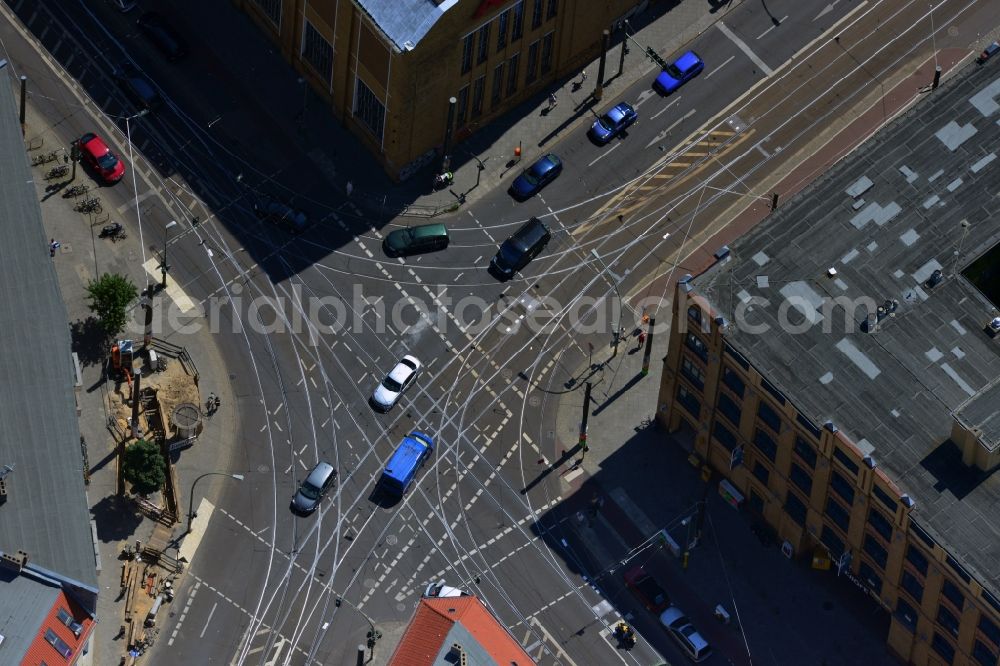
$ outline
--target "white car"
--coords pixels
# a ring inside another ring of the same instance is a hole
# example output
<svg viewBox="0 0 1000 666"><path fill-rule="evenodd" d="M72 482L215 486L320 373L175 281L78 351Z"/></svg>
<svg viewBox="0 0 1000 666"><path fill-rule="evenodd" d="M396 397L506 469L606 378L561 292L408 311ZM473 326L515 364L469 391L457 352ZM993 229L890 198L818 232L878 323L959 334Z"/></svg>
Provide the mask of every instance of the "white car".
<svg viewBox="0 0 1000 666"><path fill-rule="evenodd" d="M456 597L471 596L470 593L460 588L448 586L444 581L437 581L429 584L426 588L423 596L428 598L451 597Z"/></svg>
<svg viewBox="0 0 1000 666"><path fill-rule="evenodd" d="M683 650L687 657L696 662L702 661L710 656L712 651L708 643L697 631L690 621L678 608L671 606L661 614L660 621Z"/></svg>
<svg viewBox="0 0 1000 666"><path fill-rule="evenodd" d="M383 412L389 411L397 402L401 394L414 381L422 366L418 359L407 354L399 361L375 390L370 401L373 408Z"/></svg>

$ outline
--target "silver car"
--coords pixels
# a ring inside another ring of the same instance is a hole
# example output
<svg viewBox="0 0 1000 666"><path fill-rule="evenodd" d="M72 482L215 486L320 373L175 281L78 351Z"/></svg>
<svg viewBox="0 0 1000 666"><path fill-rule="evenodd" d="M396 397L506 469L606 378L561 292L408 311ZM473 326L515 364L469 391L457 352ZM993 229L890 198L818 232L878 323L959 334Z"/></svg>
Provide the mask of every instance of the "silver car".
<svg viewBox="0 0 1000 666"><path fill-rule="evenodd" d="M308 515L315 511L322 499L333 486L337 475L336 469L329 463L320 461L312 470L303 481L291 501L290 509L295 513L301 515Z"/></svg>
<svg viewBox="0 0 1000 666"><path fill-rule="evenodd" d="M371 406L378 411L387 412L397 403L402 393L414 381L422 366L419 360L413 356L407 354L399 361L375 390L370 400Z"/></svg>

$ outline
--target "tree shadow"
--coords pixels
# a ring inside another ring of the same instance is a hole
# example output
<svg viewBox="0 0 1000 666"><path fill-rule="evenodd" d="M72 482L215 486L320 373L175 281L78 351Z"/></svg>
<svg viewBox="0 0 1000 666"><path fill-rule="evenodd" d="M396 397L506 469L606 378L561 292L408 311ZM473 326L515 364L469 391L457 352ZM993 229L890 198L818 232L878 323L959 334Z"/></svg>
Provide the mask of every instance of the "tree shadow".
<svg viewBox="0 0 1000 666"><path fill-rule="evenodd" d="M109 543L131 538L143 520L142 514L128 501L117 495L112 495L102 499L91 509L96 525L98 539L102 542Z"/></svg>
<svg viewBox="0 0 1000 666"><path fill-rule="evenodd" d="M76 353L82 366L92 366L103 362L107 353L107 344L108 336L98 320L91 316L83 320L78 320L70 324L71 340L72 351Z"/></svg>

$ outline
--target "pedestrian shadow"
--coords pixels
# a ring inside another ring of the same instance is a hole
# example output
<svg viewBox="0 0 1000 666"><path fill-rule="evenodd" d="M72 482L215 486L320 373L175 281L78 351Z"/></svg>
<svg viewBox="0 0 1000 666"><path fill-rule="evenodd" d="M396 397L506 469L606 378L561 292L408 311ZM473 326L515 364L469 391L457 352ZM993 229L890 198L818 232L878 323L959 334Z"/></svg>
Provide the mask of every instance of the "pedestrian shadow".
<svg viewBox="0 0 1000 666"><path fill-rule="evenodd" d="M575 107L573 113L548 134L541 139L538 143L538 147L542 147L558 135L562 131L572 124L583 115L588 112L592 112L592 108L596 105L596 101L591 93L585 100Z"/></svg>
<svg viewBox="0 0 1000 666"><path fill-rule="evenodd" d="M630 389L645 377L643 373L639 372L617 391L613 394L592 412L592 415L596 416Z"/></svg>

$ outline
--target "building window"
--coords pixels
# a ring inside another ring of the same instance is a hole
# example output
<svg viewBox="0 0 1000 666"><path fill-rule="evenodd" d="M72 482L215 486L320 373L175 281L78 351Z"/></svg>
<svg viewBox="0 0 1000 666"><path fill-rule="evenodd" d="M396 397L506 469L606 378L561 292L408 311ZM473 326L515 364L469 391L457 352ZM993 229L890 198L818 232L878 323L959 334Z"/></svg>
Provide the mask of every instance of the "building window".
<svg viewBox="0 0 1000 666"><path fill-rule="evenodd" d="M877 498L889 509L892 514L895 514L897 507L896 501L884 490L878 484L873 484L872 490L872 494Z"/></svg>
<svg viewBox="0 0 1000 666"><path fill-rule="evenodd" d="M753 472L754 476L763 484L767 486L769 478L769 469L759 461L755 461Z"/></svg>
<svg viewBox="0 0 1000 666"><path fill-rule="evenodd" d="M816 464L817 456L815 449L801 437L797 437L794 446L794 452L809 468L814 469Z"/></svg>
<svg viewBox="0 0 1000 666"><path fill-rule="evenodd" d="M497 107L500 103L502 98L503 84L503 80L505 63L501 63L495 67L492 84L492 96L491 103L493 107Z"/></svg>
<svg viewBox="0 0 1000 666"><path fill-rule="evenodd" d="M688 356L683 356L682 361L681 372L684 377L700 390L704 390L704 374L698 365L693 363Z"/></svg>
<svg viewBox="0 0 1000 666"><path fill-rule="evenodd" d="M471 117L476 118L482 114L483 102L485 87L485 75L482 75L475 80L473 84L472 102L471 109Z"/></svg>
<svg viewBox="0 0 1000 666"><path fill-rule="evenodd" d="M967 584L971 582L971 577L965 569L950 555L946 555L946 562L955 572Z"/></svg>
<svg viewBox="0 0 1000 666"><path fill-rule="evenodd" d="M552 65L554 46L554 32L550 32L544 35L542 42L541 63L541 72L543 75L548 73L552 69Z"/></svg>
<svg viewBox="0 0 1000 666"><path fill-rule="evenodd" d="M482 64L487 60L489 52L490 31L491 23L487 23L479 29L479 42L478 49L477 64Z"/></svg>
<svg viewBox="0 0 1000 666"><path fill-rule="evenodd" d="M358 78L356 82L356 92L354 114L373 134L380 142L383 136L385 109L382 103L368 87Z"/></svg>
<svg viewBox="0 0 1000 666"><path fill-rule="evenodd" d="M759 494L752 490L749 493L748 503L751 513L759 516L763 514L765 505L764 500Z"/></svg>
<svg viewBox="0 0 1000 666"><path fill-rule="evenodd" d="M753 441L755 447L769 459L773 463L776 458L777 446L773 439L767 433L760 429L756 429Z"/></svg>
<svg viewBox="0 0 1000 666"><path fill-rule="evenodd" d="M786 497L785 510L794 521L801 526L805 526L807 513L807 508L804 502L793 492L788 492Z"/></svg>
<svg viewBox="0 0 1000 666"><path fill-rule="evenodd" d="M464 74L468 73L471 69L473 60L473 53L475 32L464 36L462 48L461 73Z"/></svg>
<svg viewBox="0 0 1000 666"><path fill-rule="evenodd" d="M893 531L893 527L891 523L881 512L874 508L869 510L868 522L886 541L891 541Z"/></svg>
<svg viewBox="0 0 1000 666"><path fill-rule="evenodd" d="M861 580L865 582L872 591L877 595L881 592L882 579L867 562L862 561L859 567L858 575Z"/></svg>
<svg viewBox="0 0 1000 666"><path fill-rule="evenodd" d="M732 369L724 366L722 375L723 383L735 394L742 398L744 395L745 385L741 377Z"/></svg>
<svg viewBox="0 0 1000 666"><path fill-rule="evenodd" d="M813 424L810 420L799 413L796 417L797 422L801 425L816 439L820 439L821 433L820 429Z"/></svg>
<svg viewBox="0 0 1000 666"><path fill-rule="evenodd" d="M501 51L506 47L510 15L510 10L508 9L499 15L497 22L498 29L497 40L497 52Z"/></svg>
<svg viewBox="0 0 1000 666"><path fill-rule="evenodd" d="M741 366L745 370L750 370L750 365L744 356L737 351L730 345L726 342L725 348L725 352L731 356L737 364Z"/></svg>
<svg viewBox="0 0 1000 666"><path fill-rule="evenodd" d="M518 77L519 73L518 69L519 61L519 54L513 54L509 61L507 84L507 89L506 93L508 97L512 95L516 92L518 83Z"/></svg>
<svg viewBox="0 0 1000 666"><path fill-rule="evenodd" d="M765 379L762 379L761 383L762 387L770 393L776 400L779 404L784 405L786 404L786 400L784 396L775 386Z"/></svg>
<svg viewBox="0 0 1000 666"><path fill-rule="evenodd" d="M858 473L859 469L858 465L851 459L851 457L838 447L834 447L833 453L833 457L841 463L848 470L855 475Z"/></svg>
<svg viewBox="0 0 1000 666"><path fill-rule="evenodd" d="M978 625L979 630L990 640L996 645L1000 647L1000 628L984 614L981 614Z"/></svg>
<svg viewBox="0 0 1000 666"><path fill-rule="evenodd" d="M926 545L929 549L933 550L935 542L931 536L922 528L919 525L916 521L910 520L910 531L918 536Z"/></svg>
<svg viewBox="0 0 1000 666"><path fill-rule="evenodd" d="M57 619L64 625L72 631L76 637L79 637L82 632L83 628L82 624L78 623L70 613L64 608L59 608L57 612Z"/></svg>
<svg viewBox="0 0 1000 666"><path fill-rule="evenodd" d="M838 502L830 497L827 502L825 513L832 520L834 524L841 528L846 533L848 531L850 520L850 513Z"/></svg>
<svg viewBox="0 0 1000 666"><path fill-rule="evenodd" d="M997 653L978 640L976 640L973 647L972 656L979 665L983 666L996 666L998 659Z"/></svg>
<svg viewBox="0 0 1000 666"><path fill-rule="evenodd" d="M557 14L558 8L558 0L548 0L548 8L547 13L546 20L550 20L554 18Z"/></svg>
<svg viewBox="0 0 1000 666"><path fill-rule="evenodd" d="M707 363L708 357L708 352L707 347L703 341L696 335L688 331L685 341L685 345L699 357L702 361Z"/></svg>
<svg viewBox="0 0 1000 666"><path fill-rule="evenodd" d="M870 533L866 533L864 539L862 546L862 550L870 556L880 568L885 569L887 561L888 554L886 550Z"/></svg>
<svg viewBox="0 0 1000 666"><path fill-rule="evenodd" d="M910 572L904 569L900 581L900 587L908 593L918 604L921 603L924 589L922 582Z"/></svg>
<svg viewBox="0 0 1000 666"><path fill-rule="evenodd" d="M537 71L539 48L539 41L536 41L529 45L526 65L527 69L526 74L526 85L536 80L537 76Z"/></svg>
<svg viewBox="0 0 1000 666"><path fill-rule="evenodd" d="M281 4L281 0L254 0L254 2L262 11L272 23L276 26L280 25Z"/></svg>
<svg viewBox="0 0 1000 666"><path fill-rule="evenodd" d="M543 4L545 0L534 0L534 4L532 18L532 29L536 29L541 25L542 21Z"/></svg>
<svg viewBox="0 0 1000 666"><path fill-rule="evenodd" d="M954 614L943 605L939 605L937 619L937 623L943 628L952 633L952 635L957 637L959 632L959 620Z"/></svg>
<svg viewBox="0 0 1000 666"><path fill-rule="evenodd" d="M678 388L677 401L698 420L700 417L700 402L697 397L689 392L683 385Z"/></svg>
<svg viewBox="0 0 1000 666"><path fill-rule="evenodd" d="M830 486L833 491L847 502L848 505L853 505L854 495L854 486L835 470L831 470Z"/></svg>
<svg viewBox="0 0 1000 666"><path fill-rule="evenodd" d="M829 552L832 560L837 561L842 557L845 547L844 541L828 525L824 524L821 534L820 540Z"/></svg>
<svg viewBox="0 0 1000 666"><path fill-rule="evenodd" d="M468 110L469 92L469 86L465 85L458 93L457 98L456 121L456 126L460 127L464 125L466 122Z"/></svg>
<svg viewBox="0 0 1000 666"><path fill-rule="evenodd" d="M329 81L332 76L333 49L331 44L315 29L308 19L305 24L305 31L302 58L309 63L316 72L321 75L324 81Z"/></svg>
<svg viewBox="0 0 1000 666"><path fill-rule="evenodd" d="M62 640L52 629L46 629L44 636L45 641L54 647L57 652L64 658L68 659L72 656L73 652L69 645Z"/></svg>
<svg viewBox="0 0 1000 666"><path fill-rule="evenodd" d="M931 645L935 652L943 658L944 658L949 665L953 662L955 651L954 647L944 636L937 632L935 632L931 641Z"/></svg>
<svg viewBox="0 0 1000 666"><path fill-rule="evenodd" d="M771 406L764 401L762 399L758 405L757 414L761 421L767 425L776 433L780 433L780 417Z"/></svg>
<svg viewBox="0 0 1000 666"><path fill-rule="evenodd" d="M904 627L908 629L911 633L915 631L918 619L917 611L903 598L898 598L895 614L896 617Z"/></svg>
<svg viewBox="0 0 1000 666"><path fill-rule="evenodd" d="M719 421L716 421L714 425L713 432L714 437L718 441L729 451L734 450L738 444L737 440L734 434Z"/></svg>
<svg viewBox="0 0 1000 666"><path fill-rule="evenodd" d="M700 308L696 304L688 307L688 318L700 326L702 319L702 313Z"/></svg>
<svg viewBox="0 0 1000 666"><path fill-rule="evenodd" d="M796 463L792 463L789 476L790 480L804 492L805 492L807 496L811 494L811 490L812 480L810 474Z"/></svg>
<svg viewBox="0 0 1000 666"><path fill-rule="evenodd" d="M941 594L953 604L957 610L962 611L964 606L964 595L958 587L948 579L944 579L942 587Z"/></svg>
<svg viewBox="0 0 1000 666"><path fill-rule="evenodd" d="M734 425L739 428L741 416L741 409L726 393L719 393L717 406L719 411Z"/></svg>
<svg viewBox="0 0 1000 666"><path fill-rule="evenodd" d="M512 19L511 38L511 42L517 41L522 37L523 33L524 5L524 0L519 0L512 8L513 15Z"/></svg>

